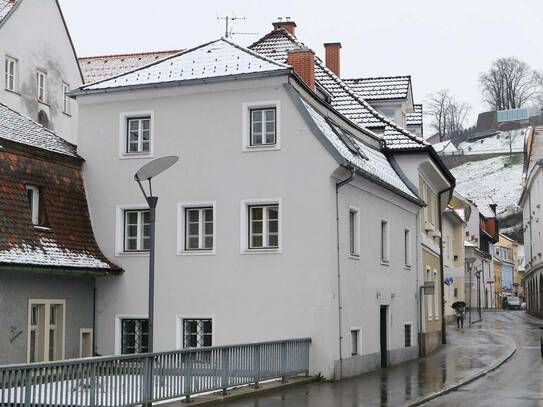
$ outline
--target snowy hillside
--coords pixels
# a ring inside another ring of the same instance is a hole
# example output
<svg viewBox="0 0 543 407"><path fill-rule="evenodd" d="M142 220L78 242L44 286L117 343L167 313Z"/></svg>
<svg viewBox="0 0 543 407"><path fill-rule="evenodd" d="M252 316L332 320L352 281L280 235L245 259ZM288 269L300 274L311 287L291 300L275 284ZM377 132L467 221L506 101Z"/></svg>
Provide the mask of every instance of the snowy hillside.
<svg viewBox="0 0 543 407"><path fill-rule="evenodd" d="M524 145L524 137L526 132L526 128L509 131L501 131L496 135L477 140L463 142L458 145L458 149L464 152L464 154L482 154L501 153L499 152L508 153L510 150L510 139L512 140L511 143L512 152L522 152Z"/></svg>
<svg viewBox="0 0 543 407"><path fill-rule="evenodd" d="M510 210L516 207L522 191L521 176L522 178L522 160L518 156L513 158L513 164L510 164L510 158L507 156L501 156L474 162L469 162L451 169L451 171L456 178L456 188L459 193L467 197L483 197L488 196L492 197L498 206L498 214L504 214L508 208Z"/></svg>

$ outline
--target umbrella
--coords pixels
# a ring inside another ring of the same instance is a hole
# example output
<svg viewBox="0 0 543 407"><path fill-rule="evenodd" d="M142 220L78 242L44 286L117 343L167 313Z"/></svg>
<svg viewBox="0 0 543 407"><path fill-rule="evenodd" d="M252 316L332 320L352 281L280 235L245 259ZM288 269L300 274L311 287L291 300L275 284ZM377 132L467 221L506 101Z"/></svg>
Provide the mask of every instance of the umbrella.
<svg viewBox="0 0 543 407"><path fill-rule="evenodd" d="M454 309L460 308L464 308L466 307L466 303L462 301L458 301L456 302L455 302L450 306Z"/></svg>

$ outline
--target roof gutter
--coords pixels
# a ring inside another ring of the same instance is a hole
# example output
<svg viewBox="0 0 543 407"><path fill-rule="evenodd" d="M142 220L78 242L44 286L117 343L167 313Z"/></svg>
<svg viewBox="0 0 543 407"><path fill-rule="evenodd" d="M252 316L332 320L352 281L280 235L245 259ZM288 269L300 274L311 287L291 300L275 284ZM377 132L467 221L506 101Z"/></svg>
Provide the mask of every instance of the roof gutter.
<svg viewBox="0 0 543 407"><path fill-rule="evenodd" d="M112 87L100 89L85 89L85 86L71 91L66 94L72 98L89 95L115 93L125 91L133 91L147 89L158 89L193 85L198 84L209 84L225 82L233 80L256 79L261 78L274 77L286 75L291 73L291 67L287 68L281 68L273 71L269 71L231 75L208 78L202 78L155 83L135 85L121 86Z"/></svg>
<svg viewBox="0 0 543 407"><path fill-rule="evenodd" d="M30 264L6 263L0 263L0 270L13 271L21 271L38 273L42 274L59 275L67 275L80 277L83 276L97 276L95 277L104 276L113 276L122 274L124 272L121 268L115 269L107 269L85 268L74 267L56 266L45 266Z"/></svg>

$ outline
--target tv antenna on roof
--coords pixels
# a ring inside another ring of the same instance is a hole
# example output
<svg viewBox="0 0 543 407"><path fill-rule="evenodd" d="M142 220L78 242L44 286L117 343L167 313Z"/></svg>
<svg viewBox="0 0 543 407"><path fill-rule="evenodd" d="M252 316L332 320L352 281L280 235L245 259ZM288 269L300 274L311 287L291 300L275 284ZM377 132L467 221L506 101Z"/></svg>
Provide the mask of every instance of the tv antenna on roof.
<svg viewBox="0 0 543 407"><path fill-rule="evenodd" d="M231 37L234 34L242 34L240 33L233 33L232 30L229 25L231 21L232 22L239 20L246 20L246 18L245 17L227 16L221 17L217 16L217 20L223 20L225 23L225 32L224 37L227 38Z"/></svg>

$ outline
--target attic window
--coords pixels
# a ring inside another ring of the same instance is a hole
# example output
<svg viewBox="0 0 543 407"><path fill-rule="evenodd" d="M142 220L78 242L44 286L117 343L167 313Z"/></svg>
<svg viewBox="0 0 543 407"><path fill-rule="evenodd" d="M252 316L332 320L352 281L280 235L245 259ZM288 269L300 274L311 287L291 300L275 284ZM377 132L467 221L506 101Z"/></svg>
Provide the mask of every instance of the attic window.
<svg viewBox="0 0 543 407"><path fill-rule="evenodd" d="M32 223L34 225L43 225L44 223L45 214L43 204L43 200L41 196L41 192L39 187L31 185L27 185L26 188L30 211Z"/></svg>
<svg viewBox="0 0 543 407"><path fill-rule="evenodd" d="M354 136L347 131L339 127L339 126L329 119L328 118L328 122L338 137L353 154L361 157L368 160L368 157L363 153L354 140Z"/></svg>

